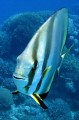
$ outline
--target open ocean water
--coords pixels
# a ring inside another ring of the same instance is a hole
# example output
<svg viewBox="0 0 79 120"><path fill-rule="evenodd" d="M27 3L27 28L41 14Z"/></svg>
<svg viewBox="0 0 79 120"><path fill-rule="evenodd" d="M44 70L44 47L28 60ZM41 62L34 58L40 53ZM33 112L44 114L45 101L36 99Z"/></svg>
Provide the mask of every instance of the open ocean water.
<svg viewBox="0 0 79 120"><path fill-rule="evenodd" d="M79 120L79 0L27 0L0 0L0 120ZM31 97L20 93L16 95L12 95L11 93L17 89L14 83L13 78L13 73L15 69L16 65L16 59L18 55L22 53L22 52L25 48L30 40L38 29L53 13L64 7L68 8L69 14L69 22L67 39L63 52L64 54L73 44L73 46L70 51L64 59L61 66L59 74L59 78L57 82L57 72L55 75L53 83L49 93L47 97L44 101L45 103L49 108L45 110L40 107Z"/></svg>

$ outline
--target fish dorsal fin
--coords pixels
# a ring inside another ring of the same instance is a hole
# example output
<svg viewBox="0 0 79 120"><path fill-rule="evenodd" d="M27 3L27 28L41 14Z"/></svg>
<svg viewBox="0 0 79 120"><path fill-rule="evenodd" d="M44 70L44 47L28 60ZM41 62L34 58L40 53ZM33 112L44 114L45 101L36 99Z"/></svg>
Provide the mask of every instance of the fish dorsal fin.
<svg viewBox="0 0 79 120"><path fill-rule="evenodd" d="M32 94L31 93L31 97L44 109L48 109L48 108L44 103L41 98L40 95L39 95L36 93Z"/></svg>
<svg viewBox="0 0 79 120"><path fill-rule="evenodd" d="M51 68L51 65L45 69L42 73L42 79L45 78Z"/></svg>
<svg viewBox="0 0 79 120"><path fill-rule="evenodd" d="M73 46L74 44L62 55L61 54L62 59L67 55Z"/></svg>
<svg viewBox="0 0 79 120"><path fill-rule="evenodd" d="M17 90L16 89L13 93L12 91L12 94L16 94L21 93Z"/></svg>
<svg viewBox="0 0 79 120"><path fill-rule="evenodd" d="M61 59L62 57L59 67L57 69L57 82L58 84L59 72L60 68L63 60L64 58L69 52L73 46L74 44L62 55L61 54Z"/></svg>
<svg viewBox="0 0 79 120"><path fill-rule="evenodd" d="M45 99L47 96L49 92L49 91L45 93L38 95L42 98L40 99Z"/></svg>

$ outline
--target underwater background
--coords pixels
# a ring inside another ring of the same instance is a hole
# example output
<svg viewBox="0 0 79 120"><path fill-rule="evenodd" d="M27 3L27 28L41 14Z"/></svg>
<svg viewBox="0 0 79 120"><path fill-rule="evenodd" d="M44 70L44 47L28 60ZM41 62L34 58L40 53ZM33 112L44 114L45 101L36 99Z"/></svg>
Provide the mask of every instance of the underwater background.
<svg viewBox="0 0 79 120"><path fill-rule="evenodd" d="M66 120L79 120L79 0L49 0L39 0L41 1L35 0L0 0L0 120L35 120ZM46 99L44 100L47 106L49 106L49 109L45 110L44 110L30 97L21 93L17 95L11 95L9 91L13 92L16 88L15 84L14 84L12 76L15 69L17 56L23 51L32 37L38 29L54 12L62 8L63 7L64 7L68 8L69 12L69 23L67 40L63 53L73 44L75 44L74 45L63 61L62 66L61 64L60 74L58 82L57 81L57 73L55 76L52 86L48 95Z"/></svg>

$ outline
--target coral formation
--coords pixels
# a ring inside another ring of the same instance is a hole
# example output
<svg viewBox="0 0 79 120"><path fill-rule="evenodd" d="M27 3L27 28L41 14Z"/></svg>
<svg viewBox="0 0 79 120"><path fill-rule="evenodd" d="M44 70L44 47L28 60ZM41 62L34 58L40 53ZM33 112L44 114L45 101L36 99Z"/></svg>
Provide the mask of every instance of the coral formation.
<svg viewBox="0 0 79 120"><path fill-rule="evenodd" d="M5 60L1 58L0 59L0 76L4 77L2 78L7 78L11 77L15 67L15 64L10 60Z"/></svg>
<svg viewBox="0 0 79 120"><path fill-rule="evenodd" d="M74 115L74 120L79 120L79 111L77 111Z"/></svg>
<svg viewBox="0 0 79 120"><path fill-rule="evenodd" d="M71 120L72 118L72 117L69 106L65 101L59 98L56 99L56 100L52 102L51 111L49 109L50 115L53 119L54 120L65 120L63 119L67 120Z"/></svg>
<svg viewBox="0 0 79 120"><path fill-rule="evenodd" d="M0 102L7 107L13 104L14 102L13 103L13 98L11 93L10 90L9 90L5 88L0 88Z"/></svg>
<svg viewBox="0 0 79 120"><path fill-rule="evenodd" d="M38 12L36 13L23 13L15 15L11 17L7 20L5 21L1 28L2 33L3 32L5 31L8 36L10 41L9 44L11 41L10 48L11 46L10 53L13 53L14 50L14 53L18 55L19 54L23 51L29 41L32 37L36 31L46 20L53 12Z"/></svg>
<svg viewBox="0 0 79 120"><path fill-rule="evenodd" d="M73 33L75 29L74 22L73 24L73 19L69 18L69 25L68 30L68 34L73 34Z"/></svg>

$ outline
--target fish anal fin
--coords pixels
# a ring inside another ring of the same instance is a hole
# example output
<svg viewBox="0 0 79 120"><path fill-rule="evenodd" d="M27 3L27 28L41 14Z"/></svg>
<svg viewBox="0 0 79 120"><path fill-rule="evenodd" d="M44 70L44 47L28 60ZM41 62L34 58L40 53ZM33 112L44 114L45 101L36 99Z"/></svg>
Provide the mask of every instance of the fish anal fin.
<svg viewBox="0 0 79 120"><path fill-rule="evenodd" d="M45 99L47 96L49 92L49 91L45 93L38 95L42 98L40 99Z"/></svg>
<svg viewBox="0 0 79 120"><path fill-rule="evenodd" d="M47 67L42 73L42 80L45 76L46 78L46 76L51 68L51 66Z"/></svg>
<svg viewBox="0 0 79 120"><path fill-rule="evenodd" d="M35 94L31 94L31 96L40 106L44 109L48 109L48 108L44 103L41 98L37 93L33 93Z"/></svg>
<svg viewBox="0 0 79 120"><path fill-rule="evenodd" d="M12 94L16 94L21 93L17 90L16 89L13 93L12 91Z"/></svg>

